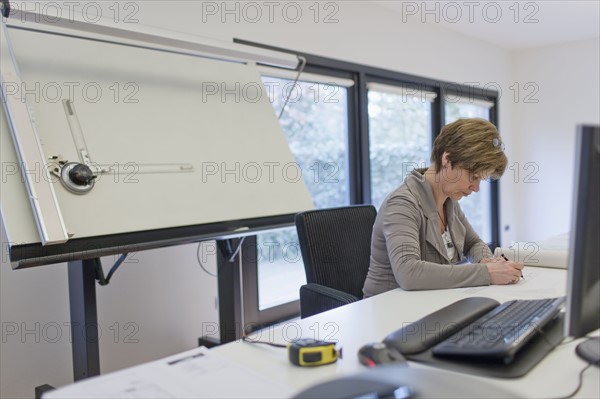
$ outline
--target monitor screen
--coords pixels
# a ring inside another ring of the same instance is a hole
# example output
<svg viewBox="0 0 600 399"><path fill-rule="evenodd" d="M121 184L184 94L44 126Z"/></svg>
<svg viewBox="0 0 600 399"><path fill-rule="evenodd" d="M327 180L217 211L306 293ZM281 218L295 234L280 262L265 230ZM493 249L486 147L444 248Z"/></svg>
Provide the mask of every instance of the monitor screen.
<svg viewBox="0 0 600 399"><path fill-rule="evenodd" d="M566 319L565 335L573 337L580 337L600 328L600 126L583 125L578 127L575 160L575 174L573 194L572 220L569 253Z"/></svg>

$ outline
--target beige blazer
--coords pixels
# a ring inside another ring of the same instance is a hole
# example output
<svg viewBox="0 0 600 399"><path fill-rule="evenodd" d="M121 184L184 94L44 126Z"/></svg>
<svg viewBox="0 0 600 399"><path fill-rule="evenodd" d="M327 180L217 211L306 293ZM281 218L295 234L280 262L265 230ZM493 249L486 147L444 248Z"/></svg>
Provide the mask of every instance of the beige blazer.
<svg viewBox="0 0 600 399"><path fill-rule="evenodd" d="M401 186L387 196L380 208L373 229L369 270L363 289L364 296L368 297L400 287L406 290L435 289L485 285L490 285L490 277L485 264L477 264L483 257L493 257L490 249L478 236L466 218L457 201L447 199L444 205L448 221L448 229L456 250L456 257L449 260L445 243L439 231L438 216L431 186L426 181L423 175L424 170L412 171Z"/></svg>

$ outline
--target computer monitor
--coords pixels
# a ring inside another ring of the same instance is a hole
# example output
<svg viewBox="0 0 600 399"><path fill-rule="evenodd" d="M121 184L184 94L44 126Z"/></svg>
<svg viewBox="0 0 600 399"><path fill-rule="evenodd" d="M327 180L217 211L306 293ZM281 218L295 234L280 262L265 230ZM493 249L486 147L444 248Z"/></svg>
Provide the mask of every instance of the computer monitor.
<svg viewBox="0 0 600 399"><path fill-rule="evenodd" d="M573 194L572 220L569 253L565 335L573 337L581 337L596 329L600 328L600 126L581 125L577 129L577 139L575 159L575 174ZM600 341L596 338L583 342L577 349L577 353L589 361L598 362L599 356Z"/></svg>

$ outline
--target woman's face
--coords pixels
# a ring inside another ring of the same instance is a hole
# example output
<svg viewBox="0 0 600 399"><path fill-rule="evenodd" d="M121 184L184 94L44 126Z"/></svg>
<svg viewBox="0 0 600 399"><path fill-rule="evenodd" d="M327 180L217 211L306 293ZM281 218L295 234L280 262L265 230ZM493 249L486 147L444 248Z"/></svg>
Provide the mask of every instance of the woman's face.
<svg viewBox="0 0 600 399"><path fill-rule="evenodd" d="M457 201L464 197L469 196L472 192L479 192L481 180L485 179L490 174L484 173L472 173L460 167L453 167L449 164L448 167L441 170L442 188L443 193L452 199Z"/></svg>

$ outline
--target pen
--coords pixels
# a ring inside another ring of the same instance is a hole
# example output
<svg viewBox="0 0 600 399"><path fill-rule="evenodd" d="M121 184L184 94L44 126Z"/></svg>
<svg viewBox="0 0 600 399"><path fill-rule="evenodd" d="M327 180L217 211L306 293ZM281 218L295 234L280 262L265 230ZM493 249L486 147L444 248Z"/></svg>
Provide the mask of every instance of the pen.
<svg viewBox="0 0 600 399"><path fill-rule="evenodd" d="M508 261L508 259L502 252L500 256L505 260ZM524 277L522 273L521 274L521 278L524 279Z"/></svg>

